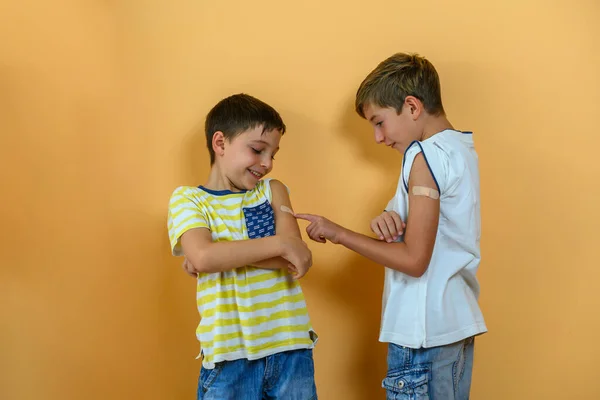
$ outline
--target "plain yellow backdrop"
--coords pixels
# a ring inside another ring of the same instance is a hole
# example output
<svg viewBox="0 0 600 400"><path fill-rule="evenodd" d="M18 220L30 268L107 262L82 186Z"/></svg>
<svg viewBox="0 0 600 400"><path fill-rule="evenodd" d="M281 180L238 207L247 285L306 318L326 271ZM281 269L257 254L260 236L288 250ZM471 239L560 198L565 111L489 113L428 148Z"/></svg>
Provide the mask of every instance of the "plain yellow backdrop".
<svg viewBox="0 0 600 400"><path fill-rule="evenodd" d="M362 79L378 62L397 51L418 52L432 61L441 75L444 105L455 128L473 131L480 158L483 227L480 301L490 332L477 340L472 395L474 400L599 399L600 265L596 231L599 219L598 117L600 106L600 4L596 1L428 1L378 0L367 2L334 0L276 1L32 1L0 0L0 398L4 400L192 399L198 372L194 281L180 270L181 260L170 256L166 227L168 197L176 186L203 184L210 167L201 128L207 110L224 96L245 91L277 107L288 126L272 174L290 186L295 211L319 213L367 234L370 219L381 211L393 193L402 156L374 142L369 125L353 113L354 94ZM385 371L385 345L378 342L383 269L339 247L311 243L316 264L302 283L320 340L315 353L317 383L321 400L364 400L385 398L380 384Z"/></svg>

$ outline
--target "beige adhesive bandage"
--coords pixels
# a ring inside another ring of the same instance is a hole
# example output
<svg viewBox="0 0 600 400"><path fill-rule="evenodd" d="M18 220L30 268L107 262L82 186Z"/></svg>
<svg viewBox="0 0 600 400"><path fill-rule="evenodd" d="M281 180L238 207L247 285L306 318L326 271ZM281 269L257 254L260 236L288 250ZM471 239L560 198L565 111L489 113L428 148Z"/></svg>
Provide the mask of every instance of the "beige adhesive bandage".
<svg viewBox="0 0 600 400"><path fill-rule="evenodd" d="M414 195L421 196L425 196L436 200L439 199L439 193L437 190L430 188L422 186L413 186L412 189L412 194Z"/></svg>
<svg viewBox="0 0 600 400"><path fill-rule="evenodd" d="M293 211L288 207L284 205L281 205L280 207L281 211L288 213L294 216L295 215Z"/></svg>

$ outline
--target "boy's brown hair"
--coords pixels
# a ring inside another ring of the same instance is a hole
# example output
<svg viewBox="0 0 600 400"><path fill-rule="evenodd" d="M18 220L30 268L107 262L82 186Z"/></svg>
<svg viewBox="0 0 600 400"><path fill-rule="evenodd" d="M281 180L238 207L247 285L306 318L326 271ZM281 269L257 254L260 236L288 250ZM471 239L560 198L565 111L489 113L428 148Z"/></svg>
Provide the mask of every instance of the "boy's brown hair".
<svg viewBox="0 0 600 400"><path fill-rule="evenodd" d="M240 93L228 97L222 100L212 108L206 117L205 124L206 145L209 151L211 166L215 161L215 153L212 147L212 142L215 132L221 131L226 139L231 140L243 132L247 130L262 126L263 133L272 130L278 130L283 135L286 131L286 127L280 115L273 107L254 97L244 93Z"/></svg>
<svg viewBox="0 0 600 400"><path fill-rule="evenodd" d="M439 76L433 65L426 59L416 54L396 53L379 64L362 82L356 94L355 107L357 113L364 119L364 107L370 103L379 107L394 107L397 113L401 112L406 96L413 96L421 101L427 113L438 116L445 114L441 99L441 92Z"/></svg>

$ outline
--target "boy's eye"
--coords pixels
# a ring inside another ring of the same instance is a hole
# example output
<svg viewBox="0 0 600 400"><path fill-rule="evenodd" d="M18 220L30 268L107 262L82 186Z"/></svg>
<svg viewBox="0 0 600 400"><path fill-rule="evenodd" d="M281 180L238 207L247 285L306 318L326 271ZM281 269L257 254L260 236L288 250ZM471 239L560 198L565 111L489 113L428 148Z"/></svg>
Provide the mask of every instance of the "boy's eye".
<svg viewBox="0 0 600 400"><path fill-rule="evenodd" d="M251 150L256 154L261 154L266 150L260 149L255 148L251 146L250 146ZM275 158L273 154L271 157L272 160L275 160Z"/></svg>
<svg viewBox="0 0 600 400"><path fill-rule="evenodd" d="M379 121L381 122L377 122L376 125L377 126L381 127L383 123L383 121Z"/></svg>

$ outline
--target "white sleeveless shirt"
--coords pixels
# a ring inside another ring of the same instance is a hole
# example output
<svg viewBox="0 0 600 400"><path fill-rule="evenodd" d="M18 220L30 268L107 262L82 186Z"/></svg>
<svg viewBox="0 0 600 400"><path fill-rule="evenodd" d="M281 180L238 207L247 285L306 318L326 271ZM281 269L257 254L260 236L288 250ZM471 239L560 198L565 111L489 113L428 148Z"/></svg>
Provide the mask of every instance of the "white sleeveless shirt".
<svg viewBox="0 0 600 400"><path fill-rule="evenodd" d="M437 184L440 195L440 213L438 230L431 260L427 270L419 279L385 267L385 277L380 340L411 348L432 347L450 344L487 331L483 316L478 305L479 287L476 274L480 261L480 202L478 160L471 133L445 130L421 142L413 142L404 154L403 165L395 197L388 204L385 210L396 211L405 222L409 213L408 183L411 170L415 156L422 152Z"/></svg>

